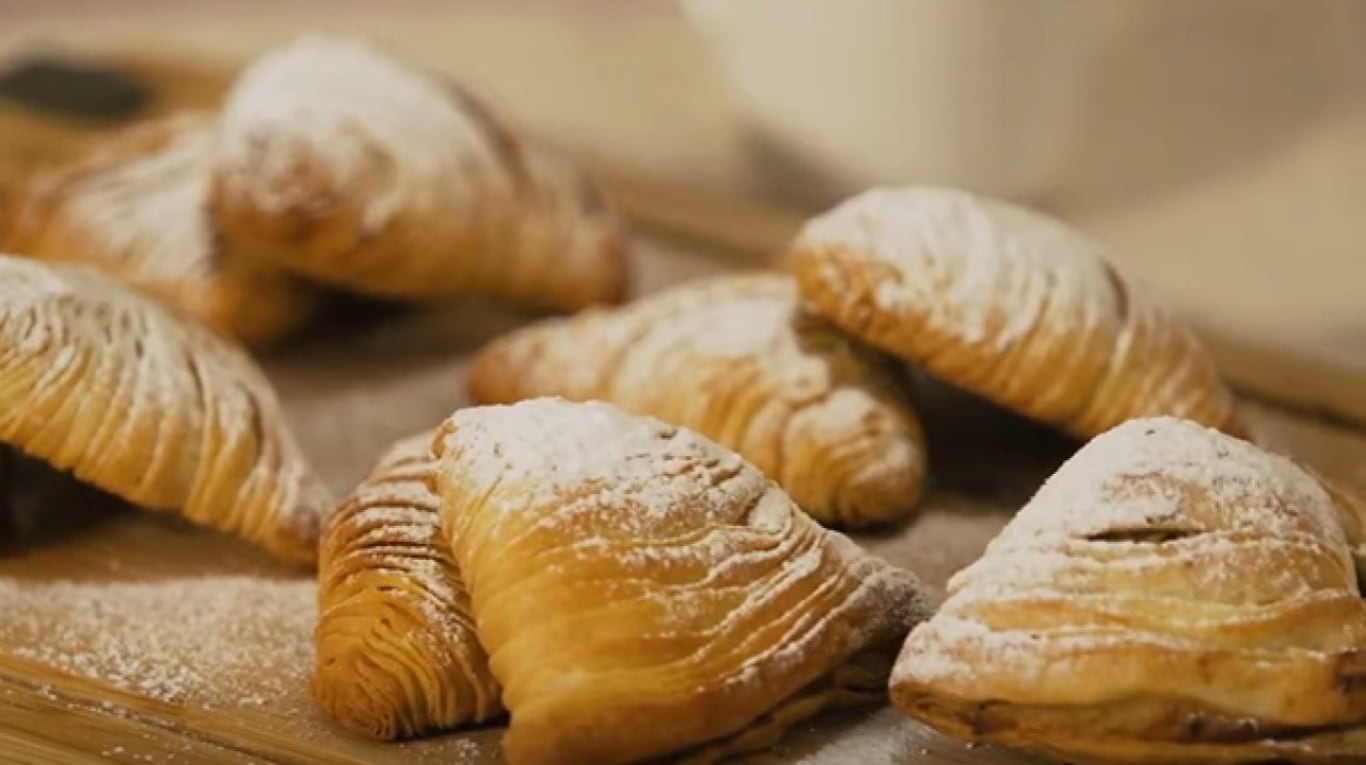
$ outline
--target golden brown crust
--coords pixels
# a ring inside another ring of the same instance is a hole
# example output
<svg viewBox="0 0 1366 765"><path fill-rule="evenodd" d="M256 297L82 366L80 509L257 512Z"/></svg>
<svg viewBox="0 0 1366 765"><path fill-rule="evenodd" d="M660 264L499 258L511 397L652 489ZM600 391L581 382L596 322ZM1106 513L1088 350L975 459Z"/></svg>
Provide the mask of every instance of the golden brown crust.
<svg viewBox="0 0 1366 765"><path fill-rule="evenodd" d="M372 474L326 519L320 544L320 618L315 634L318 660L312 684L313 695L330 717L351 731L378 739L396 739L491 719L501 713L500 690L490 674L487 656L478 640L464 584L440 530L440 501L429 487L436 466L429 456L430 433L400 441L382 457Z"/></svg>
<svg viewBox="0 0 1366 765"><path fill-rule="evenodd" d="M794 242L789 258L804 298L816 310L853 335L914 362L931 374L1028 415L1088 438L1130 418L1157 415L1178 416L1239 434L1234 399L1194 333L1107 265L1101 246L1061 223L1019 207L948 190L912 187L869 191L812 220Z"/></svg>
<svg viewBox="0 0 1366 765"><path fill-rule="evenodd" d="M503 746L510 763L622 763L675 753L735 735L864 650L887 644L931 611L930 601L914 576L865 554L846 538L817 526L750 464L702 436L599 403L538 399L507 406L478 407L457 411L439 430L433 448L440 465L436 483L443 500L443 526L469 586L473 610L512 721Z"/></svg>
<svg viewBox="0 0 1366 765"><path fill-rule="evenodd" d="M241 253L226 253L207 212L214 120L206 113L186 113L134 126L94 143L69 163L35 173L19 194L5 243L13 252L48 261L88 264L193 316L211 328L251 346L266 346L297 330L313 315L320 301L318 290L274 265Z"/></svg>
<svg viewBox="0 0 1366 765"><path fill-rule="evenodd" d="M51 265L0 255L0 440L121 498L148 509L175 511L197 523L243 536L288 559L310 564L315 560L319 520L330 501L290 434L271 385L245 352L193 322L186 321L90 269Z"/></svg>
<svg viewBox="0 0 1366 765"><path fill-rule="evenodd" d="M876 646L854 656L830 673L793 695L759 717L739 732L727 738L706 744L688 752L673 760L678 765L708 765L734 757L770 748L779 743L789 729L828 710L844 709L885 703L887 680L891 665L888 659L891 653L886 646Z"/></svg>
<svg viewBox="0 0 1366 765"><path fill-rule="evenodd" d="M991 544L981 559L952 578L944 608L910 635L892 676L892 697L901 710L953 735L1066 755L1125 762L1229 762L1287 756L1328 761L1345 751L1337 741L1354 729L1366 728L1366 614L1339 509L1316 479L1289 461L1188 421L1154 418L1131 421L1093 440L1057 472Z"/></svg>
<svg viewBox="0 0 1366 765"><path fill-rule="evenodd" d="M1223 716L1199 706L1163 699L1141 698L1081 708L1013 705L961 700L925 694L905 699L907 713L959 739L989 741L1053 756L1067 762L1146 765L1226 765L1286 761L1305 765L1358 763L1366 746L1366 725L1307 729L1267 726L1254 719Z"/></svg>
<svg viewBox="0 0 1366 765"><path fill-rule="evenodd" d="M1320 475L1315 475L1332 497L1341 517L1348 543L1352 548L1358 571L1358 579L1366 579L1366 497L1359 490L1340 481L1329 480Z"/></svg>
<svg viewBox="0 0 1366 765"><path fill-rule="evenodd" d="M400 298L429 298L467 294L489 295L535 307L566 310L623 298L628 278L621 222L591 181L562 159L513 135L471 99L433 76L419 72L357 41L307 37L263 57L240 77L225 103L211 203L226 238L236 247L264 253L295 271L361 292Z"/></svg>
<svg viewBox="0 0 1366 765"><path fill-rule="evenodd" d="M568 319L544 321L494 341L474 359L469 378L470 397L477 403L507 403L551 394L577 400L602 400L697 431L739 452L782 486L804 510L823 523L853 526L892 520L910 513L922 494L926 468L924 436L901 379L884 357L851 341L825 322L800 312L792 279L775 273L724 277L686 284L617 309L590 311Z"/></svg>

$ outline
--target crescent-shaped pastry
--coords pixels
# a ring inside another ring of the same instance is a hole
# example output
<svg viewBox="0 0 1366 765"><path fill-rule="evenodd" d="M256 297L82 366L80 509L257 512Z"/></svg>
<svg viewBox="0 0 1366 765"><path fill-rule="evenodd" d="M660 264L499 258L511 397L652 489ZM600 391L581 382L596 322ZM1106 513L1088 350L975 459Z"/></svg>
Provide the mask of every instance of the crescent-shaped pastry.
<svg viewBox="0 0 1366 765"><path fill-rule="evenodd" d="M104 491L147 509L176 511L195 523L244 536L287 559L310 564L315 560L319 520L330 501L289 432L272 387L247 354L198 324L176 317L160 305L85 267L50 266L26 259L0 255L0 440Z"/></svg>
<svg viewBox="0 0 1366 765"><path fill-rule="evenodd" d="M535 399L512 405L458 410L439 430L432 451L439 461L437 483L443 502L443 526L470 590L473 613L512 720L503 747L510 763L610 765L692 750L708 760L755 744L745 731L757 723L770 741L776 719L785 725L850 697L827 692L840 670L864 651L883 652L931 609L916 577L864 553L843 535L824 530L743 458L691 431L633 415L606 403ZM878 691L852 695L866 701L884 696Z"/></svg>
<svg viewBox="0 0 1366 765"><path fill-rule="evenodd" d="M261 260L225 252L207 211L214 126L211 114L187 113L134 126L91 145L90 149L70 163L37 173L23 188L5 244L13 252L49 261L87 263L189 314L215 330L255 347L273 343L301 326L319 305L318 290L277 266Z"/></svg>
<svg viewBox="0 0 1366 765"><path fill-rule="evenodd" d="M914 362L933 375L1037 419L1087 438L1131 418L1153 415L1177 416L1238 433L1234 398L1194 333L1108 265L1101 245L1063 223L1014 205L943 188L912 187L869 190L807 223L787 254L805 302L852 335Z"/></svg>
<svg viewBox="0 0 1366 765"><path fill-rule="evenodd" d="M373 738L392 739L487 720L501 713L498 687L489 672L487 656L478 640L464 585L440 528L440 501L429 485L434 480L435 463L429 456L431 433L400 441L383 456L372 473L324 522L320 551L320 619L316 629L317 663L311 691L325 711L345 728Z"/></svg>
<svg viewBox="0 0 1366 765"><path fill-rule="evenodd" d="M498 339L475 358L470 375L470 394L477 403L506 403L539 396L561 396L576 400L599 399L700 432L739 453L782 486L805 511L824 523L856 525L889 520L908 513L919 500L925 477L925 444L918 418L909 405L903 382L882 356L851 341L827 323L799 312L793 280L781 274L726 276L686 284L619 308L586 312L568 319L551 319Z"/></svg>
<svg viewBox="0 0 1366 765"><path fill-rule="evenodd" d="M363 42L312 35L265 55L244 71L225 100L211 202L226 239L248 251L269 253L275 260L301 273L366 293L399 298L429 298L465 294L489 295L536 307L567 310L622 298L628 281L620 221L594 185L575 167L510 133L484 107L449 83L411 68Z"/></svg>
<svg viewBox="0 0 1366 765"><path fill-rule="evenodd" d="M1366 609L1339 514L1328 491L1294 463L1212 429L1170 417L1132 420L1093 440L1058 470L973 564L952 578L942 610L910 634L892 676L893 701L905 712L955 736L999 743L1086 760L1142 763L1247 762L1282 758L1306 763L1366 751Z"/></svg>

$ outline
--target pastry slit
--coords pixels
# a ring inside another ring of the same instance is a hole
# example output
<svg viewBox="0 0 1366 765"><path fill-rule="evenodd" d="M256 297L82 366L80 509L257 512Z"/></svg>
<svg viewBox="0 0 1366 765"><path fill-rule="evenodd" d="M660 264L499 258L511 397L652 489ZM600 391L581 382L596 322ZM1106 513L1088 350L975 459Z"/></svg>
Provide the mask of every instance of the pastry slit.
<svg viewBox="0 0 1366 765"><path fill-rule="evenodd" d="M1208 533L1201 529L1177 527L1164 528L1160 527L1143 528L1139 527L1119 527L1085 535L1084 540L1096 542L1148 544L1158 544L1190 538Z"/></svg>

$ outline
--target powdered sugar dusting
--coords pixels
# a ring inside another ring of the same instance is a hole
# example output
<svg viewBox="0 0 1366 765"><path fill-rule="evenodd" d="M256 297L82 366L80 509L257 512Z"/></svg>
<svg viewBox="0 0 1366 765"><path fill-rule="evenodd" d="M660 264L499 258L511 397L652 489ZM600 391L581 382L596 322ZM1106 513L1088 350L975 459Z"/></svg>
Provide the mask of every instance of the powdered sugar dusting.
<svg viewBox="0 0 1366 765"><path fill-rule="evenodd" d="M752 466L706 438L599 402L577 403L543 397L510 406L477 407L456 412L438 433L434 451L441 464L438 483L445 501L443 521L470 585L474 609L495 672L504 683L513 722L511 738L519 737L519 701L580 706L597 699L592 678L600 672L614 677L600 703L618 704L629 677L646 686L679 687L688 696L718 694L745 702L730 714L755 716L865 648L889 644L929 611L916 577L865 554L844 537L821 529ZM602 612L604 627L586 645L632 638L652 657L622 666L612 652L561 646L563 618ZM541 666L526 667L516 660L540 640L556 646ZM507 561L536 560L542 564L524 572L510 571ZM498 581L493 590L484 590L484 576ZM633 618L613 618L618 608Z"/></svg>
<svg viewBox="0 0 1366 765"><path fill-rule="evenodd" d="M13 272L0 281L0 305L7 306L6 312L13 315L15 325L9 333L8 342L16 353L26 356L35 356L48 352L50 346L58 341L57 334L36 308L46 300L57 300L74 293L73 287L53 271L30 265L18 256L0 252L0 267Z"/></svg>
<svg viewBox="0 0 1366 765"><path fill-rule="evenodd" d="M193 281L212 276L211 235L205 210L210 172L210 149L213 139L213 121L208 115L186 114L142 130L164 131L169 136L162 147L89 176L69 197L67 214L72 222L85 230L125 267L140 259L140 267L135 274L159 284ZM108 162L98 154L91 160L98 165Z"/></svg>
<svg viewBox="0 0 1366 765"><path fill-rule="evenodd" d="M615 521L599 525L608 533L627 539L673 533L700 524L731 521L737 508L753 506L769 487L766 479L735 454L686 429L672 427L652 418L634 417L615 407L598 401L575 405L558 398L540 398L509 406L476 407L455 412L440 436L436 452L450 454L450 464L458 464L471 495L502 482L526 486L526 502L551 504L558 498L570 498L555 517L568 523L575 515L609 511ZM573 412L572 427L563 426L566 406Z"/></svg>
<svg viewBox="0 0 1366 765"><path fill-rule="evenodd" d="M14 655L164 702L211 708L257 707L298 696L314 663L310 638L316 616L314 582L309 578L289 579L210 575L198 577L140 581L93 581L0 579L0 608L5 614L0 633Z"/></svg>
<svg viewBox="0 0 1366 765"><path fill-rule="evenodd" d="M630 345L615 354L618 362L604 392L608 398L630 409L649 412L686 425L695 425L707 419L697 413L677 419L664 414L670 410L687 411L692 407L709 408L710 398L703 389L697 397L679 397L675 388L658 384L661 377L697 381L720 370L735 371L739 365L762 368L766 374L757 384L771 386L778 404L795 404L820 398L834 385L831 356L802 346L804 335L798 328L796 287L790 278L778 275L725 276L679 286L620 309L615 316L619 325L636 328Z"/></svg>
<svg viewBox="0 0 1366 765"><path fill-rule="evenodd" d="M1247 665L1268 672L1267 653L1294 647L1306 661L1334 662L1334 653L1366 642L1366 611L1352 611L1360 602L1355 571L1341 524L1328 493L1311 475L1287 459L1193 422L1164 417L1132 420L1092 440L1055 473L975 562L952 578L943 610L911 634L898 665L893 686L909 683L971 698L986 697L1037 703L1088 703L1162 692L1168 680L1124 663L1153 649L1173 676L1197 674L1211 650L1228 663L1245 654ZM1250 714L1275 714L1269 707L1247 707L1273 697L1241 700L1238 684L1208 678L1181 690L1222 709L1248 709ZM1084 681L1087 670L1113 649L1115 662L1110 679Z"/></svg>
<svg viewBox="0 0 1366 765"><path fill-rule="evenodd" d="M987 566L995 554L1011 550L1044 551L1053 543L1126 529L1241 533L1262 536L1279 544L1302 536L1321 541L1332 549L1345 548L1346 540L1330 497L1312 476L1289 460L1209 428L1174 418L1145 418L1128 422L1091 441L1054 474L989 547L980 565Z"/></svg>
<svg viewBox="0 0 1366 765"><path fill-rule="evenodd" d="M135 124L93 144L72 162L39 172L25 187L8 238L15 250L43 261L88 264L191 315L218 332L252 344L267 344L300 324L314 308L315 289L267 260L224 250L208 212L215 120L209 112L186 112Z"/></svg>
<svg viewBox="0 0 1366 765"><path fill-rule="evenodd" d="M311 34L265 54L243 72L228 95L221 120L210 204L222 214L226 237L271 251L297 271L362 292L406 299L478 294L543 308L571 310L623 297L628 277L619 217L589 178L554 153L518 138L484 104L438 73L409 66L395 54L361 39Z"/></svg>
<svg viewBox="0 0 1366 765"><path fill-rule="evenodd" d="M197 523L237 533L294 560L313 561L321 512L330 502L289 431L270 381L242 349L87 267L47 265L20 258L0 257L0 377L6 382L7 406L0 408L0 439L75 475L78 479L144 508L179 512Z"/></svg>
<svg viewBox="0 0 1366 765"><path fill-rule="evenodd" d="M635 354L653 358L661 355L649 347L681 347L693 349L708 358L744 358L774 343L780 344L783 356L797 356L791 329L797 302L795 285L790 278L775 274L718 277L686 284L654 295L627 308L622 313L634 312L654 319L646 348L637 347Z"/></svg>
<svg viewBox="0 0 1366 765"><path fill-rule="evenodd" d="M475 373L492 378L490 388L512 387L523 396L560 395L573 399L602 398L636 412L651 414L675 423L696 427L700 417L673 417L661 412L666 401L685 409L691 400L704 407L708 397L703 389L696 398L681 402L675 387L660 384L660 380L694 379L734 368L737 361L760 365L776 380L777 394L794 402L820 396L831 384L830 355L802 347L796 324L797 301L795 285L789 277L777 274L716 277L683 284L616 308L591 310L567 319L548 319L499 339L475 363L490 366ZM474 385L476 396L483 385Z"/></svg>
<svg viewBox="0 0 1366 765"><path fill-rule="evenodd" d="M1125 570L1137 574L1185 563L1191 570L1170 593L1154 582L1144 591L1151 597L1197 598L1208 603L1240 604L1250 597L1297 597L1324 585L1295 570L1264 565L1285 551L1302 550L1310 554L1328 555L1347 586L1356 587L1354 567L1331 500L1315 479L1289 460L1195 423L1171 418L1147 418L1126 423L1093 440L1059 469L988 547L982 558L949 581L955 606L1067 590L1081 579L1096 580ZM1116 552L1110 540L1154 534L1177 537L1159 552L1155 546L1124 545ZM1257 566L1256 595L1250 595L1247 565Z"/></svg>
<svg viewBox="0 0 1366 765"><path fill-rule="evenodd" d="M920 429L897 379L881 357L849 340L828 324L800 312L794 280L780 274L754 274L708 279L681 285L620 308L570 318L548 320L495 341L476 361L470 388L477 399L504 401L541 395L561 395L574 400L601 399L631 411L697 430L738 452L767 475L777 480L808 513L825 522L881 521L910 509L918 499L925 466Z"/></svg>
<svg viewBox="0 0 1366 765"><path fill-rule="evenodd" d="M255 204L273 213L315 204L314 189L299 181L298 168L304 163L319 163L329 175L329 187L339 191L364 189L370 192L364 202L364 225L373 230L384 226L396 213L415 207L437 214L469 214L456 196L472 186L451 182L464 172L497 165L497 158L478 123L455 105L450 92L434 79L407 67L367 43L347 38L309 35L260 58L243 72L225 102L220 131L219 172L242 176L235 180L251 190Z"/></svg>
<svg viewBox="0 0 1366 765"><path fill-rule="evenodd" d="M1070 327L1081 332L1113 313L1116 299L1109 285L1101 246L1058 221L1008 203L979 197L961 191L929 187L875 188L850 199L806 224L794 246L800 250L841 250L877 262L879 278L872 296L877 307L898 316L916 316L965 343L988 345L1000 351L1009 347L1039 323L1045 311L1067 310Z"/></svg>
<svg viewBox="0 0 1366 765"><path fill-rule="evenodd" d="M436 465L429 455L432 433L424 433L399 440L381 458L374 471L330 517L322 544L326 553L321 565L321 598L324 603L354 598L391 599L396 607L407 604L419 608L428 619L429 633L407 636L438 641L471 640L471 626L466 611L467 601L440 529L440 501L430 486ZM415 581L411 591L394 591L383 578L394 573ZM341 568L349 573L342 580L334 582L332 568ZM356 572L351 557L367 561L368 567Z"/></svg>

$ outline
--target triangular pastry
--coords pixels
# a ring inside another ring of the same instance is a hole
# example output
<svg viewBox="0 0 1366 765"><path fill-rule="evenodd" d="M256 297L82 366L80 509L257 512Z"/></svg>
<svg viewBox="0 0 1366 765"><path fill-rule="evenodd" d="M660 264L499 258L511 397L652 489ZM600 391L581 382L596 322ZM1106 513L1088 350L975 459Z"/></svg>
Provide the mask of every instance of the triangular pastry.
<svg viewBox="0 0 1366 765"><path fill-rule="evenodd" d="M214 127L212 115L191 112L134 126L97 142L70 163L36 173L21 190L5 245L15 253L50 261L89 264L197 318L209 327L251 346L267 345L294 331L313 315L319 303L319 291L272 263L224 251L207 211Z"/></svg>
<svg viewBox="0 0 1366 765"><path fill-rule="evenodd" d="M371 45L348 38L309 36L264 55L242 73L225 100L211 202L225 238L247 251L270 253L276 261L309 276L366 293L397 298L430 298L464 294L490 295L541 308L569 309L621 299L628 281L620 221L589 178L560 158L513 135L479 103L446 81L403 64Z"/></svg>
<svg viewBox="0 0 1366 765"><path fill-rule="evenodd" d="M697 431L736 451L775 480L813 517L828 524L858 525L889 520L910 512L921 496L925 474L925 442L919 422L908 401L904 382L883 356L852 341L825 322L800 312L792 278L776 274L756 274L709 279L678 286L619 308L588 311L571 318L547 320L498 339L475 357L469 380L471 398L479 403L504 403L551 394L577 400L599 399Z"/></svg>
<svg viewBox="0 0 1366 765"><path fill-rule="evenodd" d="M915 576L866 554L845 536L825 530L805 515L781 490L741 457L694 433L602 403L536 399L510 405L458 410L440 429L434 444L445 531L467 583L478 628L512 719L503 747L510 763L609 765L688 751L706 760L771 741L776 728L815 713L825 704L884 698L886 679L868 686L865 668L861 692L830 692L843 667L868 667L855 657L868 651L883 656L931 606Z"/></svg>
<svg viewBox="0 0 1366 765"><path fill-rule="evenodd" d="M311 564L315 559L319 520L331 502L291 436L271 385L245 352L197 324L174 315L160 305L85 267L47 265L23 258L0 256L0 440L133 504L149 509L174 511L199 524L241 535L288 559Z"/></svg>
<svg viewBox="0 0 1366 765"><path fill-rule="evenodd" d="M1057 471L973 564L952 578L942 610L910 633L890 682L894 701L903 711L953 735L1088 760L1137 763L1262 761L1281 758L1315 762L1366 749L1366 611L1338 510L1326 489L1292 462L1215 430L1172 418L1145 418L1128 422L1091 441Z"/></svg>
<svg viewBox="0 0 1366 765"><path fill-rule="evenodd" d="M1130 418L1154 415L1177 416L1238 433L1234 399L1195 334L1135 285L1130 285L1107 263L1103 246L1061 222L1008 203L946 189L911 187L868 191L809 221L787 254L804 299L812 308L855 336L918 364L928 373L1032 417L1088 438Z"/></svg>
<svg viewBox="0 0 1366 765"><path fill-rule="evenodd" d="M317 666L312 685L313 694L325 711L344 727L372 738L391 739L487 720L500 714L499 689L489 672L487 655L478 641L464 585L441 531L439 499L429 485L434 479L435 463L429 456L431 433L399 441L383 456L370 476L324 522L319 559L320 617L316 632Z"/></svg>

